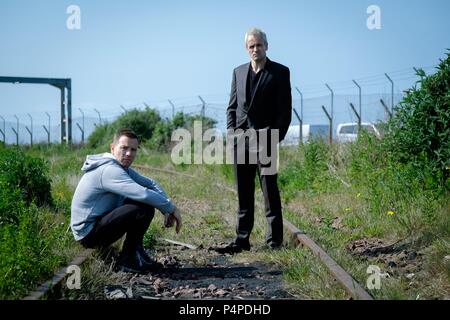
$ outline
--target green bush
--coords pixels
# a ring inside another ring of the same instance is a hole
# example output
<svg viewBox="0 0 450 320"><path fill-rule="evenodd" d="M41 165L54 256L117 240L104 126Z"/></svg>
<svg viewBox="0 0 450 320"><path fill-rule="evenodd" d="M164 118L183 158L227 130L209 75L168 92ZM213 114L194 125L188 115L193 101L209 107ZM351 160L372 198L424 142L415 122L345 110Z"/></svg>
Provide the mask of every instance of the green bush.
<svg viewBox="0 0 450 320"><path fill-rule="evenodd" d="M115 131L121 128L130 128L135 132L138 137L140 141L145 141L151 139L152 136L155 129L158 124L162 119L157 110L151 109L147 107L143 110L139 110L135 109L128 111L122 115L115 121L113 122ZM112 137L108 138L111 139Z"/></svg>
<svg viewBox="0 0 450 320"><path fill-rule="evenodd" d="M147 145L151 148L155 150L165 151L169 149L171 140L171 134L174 129L173 124L168 120L162 120L156 124L153 134Z"/></svg>
<svg viewBox="0 0 450 320"><path fill-rule="evenodd" d="M45 226L55 219L52 212L45 213L40 210L33 204L28 206L24 204L22 200L18 200L19 204L16 204L18 224L6 224L0 225L0 251L1 255L0 264L0 299L15 299L23 297L27 292L53 273L56 268L66 261L64 254L70 235L64 233L64 226L60 224L48 226Z"/></svg>
<svg viewBox="0 0 450 320"><path fill-rule="evenodd" d="M435 74L427 76L423 70L418 70L417 75L422 77L417 83L406 95L400 104L395 109L395 115L389 123L385 137L386 148L398 160L403 163L411 163L420 171L431 169L437 182L442 185L450 176L450 68L450 53L447 53L446 59L441 61Z"/></svg>
<svg viewBox="0 0 450 320"><path fill-rule="evenodd" d="M108 150L108 146L112 141L115 126L111 124L104 124L102 125L97 125L94 131L89 135L87 145L89 148L93 148L106 147Z"/></svg>
<svg viewBox="0 0 450 320"><path fill-rule="evenodd" d="M114 133L121 128L130 128L135 132L141 142L145 143L149 147L156 150L166 150L170 149L171 134L173 130L183 127L189 130L193 129L193 124L195 120L202 121L204 130L214 127L217 122L213 119L199 115L192 116L180 112L176 113L172 120L166 119L162 119L157 110L147 107L143 110L133 109L122 115L110 124L106 124L97 126L93 133L88 137L88 147L93 148L97 148L102 147L107 149L112 140Z"/></svg>
<svg viewBox="0 0 450 320"><path fill-rule="evenodd" d="M147 107L143 110L135 109L128 111L119 117L113 122L110 124L105 124L97 126L93 133L88 137L88 147L96 148L101 146L108 147L112 140L114 133L121 128L129 128L133 130L141 141L145 141L150 139L156 126L161 121L161 117L157 111Z"/></svg>
<svg viewBox="0 0 450 320"><path fill-rule="evenodd" d="M315 139L299 147L298 154L298 158L289 163L287 167L280 172L278 180L285 200L288 200L294 197L297 191L305 190L315 192L328 190L331 185L334 185L335 180L329 175L328 168L328 164L331 160L332 156L331 151L332 148L322 139Z"/></svg>
<svg viewBox="0 0 450 320"><path fill-rule="evenodd" d="M70 235L65 233L64 223L56 223L55 214L51 211L51 207L37 207L43 205L53 205L53 200L50 192L51 187L48 172L48 164L42 159L30 156L20 149L16 148L0 148L0 284L0 299L20 298L29 290L37 285L45 277L49 276L61 263L65 262L64 250Z"/></svg>
<svg viewBox="0 0 450 320"><path fill-rule="evenodd" d="M35 201L37 205L52 205L51 188L51 181L48 172L48 163L42 159L30 156L26 154L21 150L17 148L0 148L0 184L5 192L15 193L19 190L20 197L28 204Z"/></svg>

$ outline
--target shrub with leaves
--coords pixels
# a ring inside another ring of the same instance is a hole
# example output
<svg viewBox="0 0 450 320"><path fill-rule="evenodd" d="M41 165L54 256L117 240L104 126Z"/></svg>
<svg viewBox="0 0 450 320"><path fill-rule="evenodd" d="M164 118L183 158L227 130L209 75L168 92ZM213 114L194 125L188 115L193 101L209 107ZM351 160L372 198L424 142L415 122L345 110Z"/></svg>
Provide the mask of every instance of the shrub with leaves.
<svg viewBox="0 0 450 320"><path fill-rule="evenodd" d="M26 154L21 150L17 148L0 148L0 184L3 191L2 192L21 195L19 197L29 204L34 201L38 205L52 205L51 188L51 181L48 172L48 163L44 160L40 158L30 156Z"/></svg>
<svg viewBox="0 0 450 320"><path fill-rule="evenodd" d="M88 137L88 146L95 148L103 146L106 147L111 143L114 133L121 128L129 128L133 130L141 141L146 141L152 137L154 129L161 120L161 118L157 110L147 107L143 110L134 109L128 111L117 118L114 122L97 126L93 133Z"/></svg>
<svg viewBox="0 0 450 320"><path fill-rule="evenodd" d="M421 78L413 88L409 90L402 102L397 106L395 115L389 123L385 141L388 148L398 160L404 163L413 163L420 171L424 168L432 168L437 181L445 182L450 176L450 56L449 51L445 60L441 60L436 73L427 76L423 70L418 70L417 75Z"/></svg>

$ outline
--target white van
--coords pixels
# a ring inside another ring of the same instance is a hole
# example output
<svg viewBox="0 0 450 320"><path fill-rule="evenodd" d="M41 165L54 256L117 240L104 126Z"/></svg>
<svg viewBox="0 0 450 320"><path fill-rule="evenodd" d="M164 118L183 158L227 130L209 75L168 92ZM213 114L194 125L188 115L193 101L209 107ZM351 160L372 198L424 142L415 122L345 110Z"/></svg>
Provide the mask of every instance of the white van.
<svg viewBox="0 0 450 320"><path fill-rule="evenodd" d="M336 140L339 142L351 142L356 140L358 135L358 123L340 123L342 124L338 124L336 134ZM363 122L361 124L362 129L367 131L377 136L378 137L380 137L380 133L379 131L373 123Z"/></svg>

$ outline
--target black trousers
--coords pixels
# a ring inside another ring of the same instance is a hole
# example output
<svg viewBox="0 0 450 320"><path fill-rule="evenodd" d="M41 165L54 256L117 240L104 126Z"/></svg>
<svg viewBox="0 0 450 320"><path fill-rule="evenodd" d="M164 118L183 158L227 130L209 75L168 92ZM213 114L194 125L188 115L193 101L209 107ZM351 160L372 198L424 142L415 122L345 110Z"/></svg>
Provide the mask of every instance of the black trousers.
<svg viewBox="0 0 450 320"><path fill-rule="evenodd" d="M261 164L259 157L257 163L252 164L248 162L239 165L236 159L237 152L235 147L234 171L237 187L239 209L238 207L236 232L237 236L235 242L245 246L249 245L249 238L254 225L255 179L257 173L264 198L265 210L265 215L268 223L268 227L266 235L266 243L271 246L278 246L282 244L283 240L283 225L282 210L279 190L277 182L277 174L265 175L261 175L261 170L265 165ZM246 150L246 158L248 155L248 150Z"/></svg>
<svg viewBox="0 0 450 320"><path fill-rule="evenodd" d="M154 216L155 210L152 206L128 199L126 199L124 205L115 209L103 216L96 222L94 227L87 236L79 241L84 247L88 248L105 247L113 243L126 234L126 238L122 250L123 253L132 253L136 251L137 247L142 245L144 235L148 228Z"/></svg>

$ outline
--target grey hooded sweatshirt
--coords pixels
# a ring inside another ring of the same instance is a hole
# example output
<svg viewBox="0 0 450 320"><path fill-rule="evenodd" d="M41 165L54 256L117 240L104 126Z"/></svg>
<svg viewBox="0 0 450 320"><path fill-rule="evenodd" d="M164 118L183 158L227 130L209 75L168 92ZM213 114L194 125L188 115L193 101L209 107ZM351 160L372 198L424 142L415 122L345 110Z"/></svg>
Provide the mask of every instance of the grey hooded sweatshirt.
<svg viewBox="0 0 450 320"><path fill-rule="evenodd" d="M71 228L75 238L78 241L84 238L92 229L97 219L109 212L122 205L125 198L148 204L160 210L164 215L173 212L175 207L164 191L156 182L149 178L143 176L130 168L126 169L109 153L95 155L88 155L82 169L84 173L77 187L72 200L71 211Z"/></svg>

